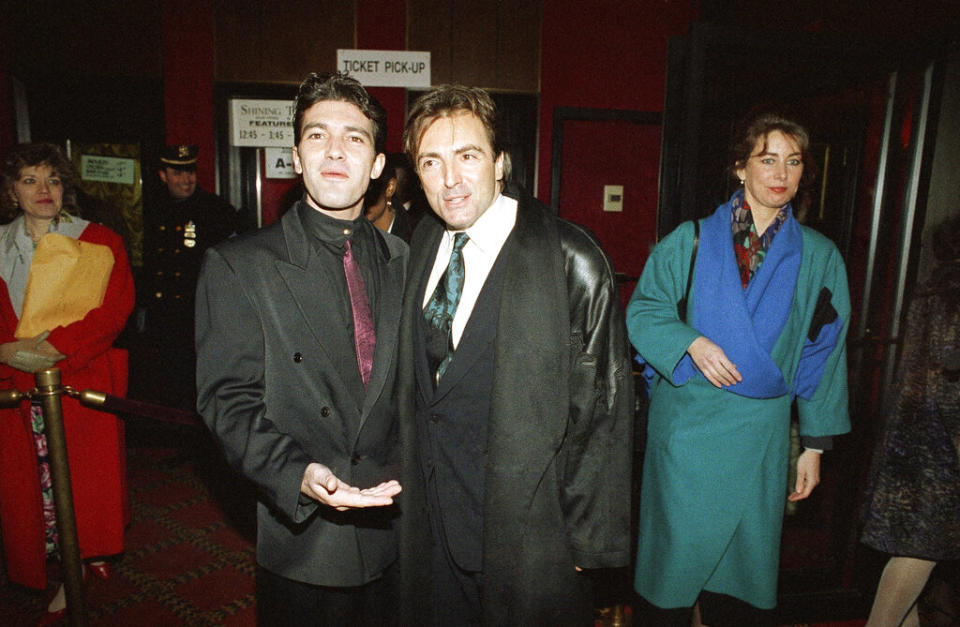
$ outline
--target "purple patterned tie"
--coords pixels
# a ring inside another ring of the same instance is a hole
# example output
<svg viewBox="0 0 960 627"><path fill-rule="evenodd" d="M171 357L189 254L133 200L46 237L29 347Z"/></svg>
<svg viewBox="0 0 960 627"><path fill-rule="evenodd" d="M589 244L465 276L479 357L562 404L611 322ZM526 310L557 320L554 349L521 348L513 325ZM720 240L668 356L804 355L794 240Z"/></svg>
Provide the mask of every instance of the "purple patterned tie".
<svg viewBox="0 0 960 627"><path fill-rule="evenodd" d="M345 242L346 249L343 259L343 266L350 298L353 318L354 336L358 366L365 389L368 385L372 368L376 339L374 326L365 284L358 265L353 257L351 242L348 238Z"/></svg>

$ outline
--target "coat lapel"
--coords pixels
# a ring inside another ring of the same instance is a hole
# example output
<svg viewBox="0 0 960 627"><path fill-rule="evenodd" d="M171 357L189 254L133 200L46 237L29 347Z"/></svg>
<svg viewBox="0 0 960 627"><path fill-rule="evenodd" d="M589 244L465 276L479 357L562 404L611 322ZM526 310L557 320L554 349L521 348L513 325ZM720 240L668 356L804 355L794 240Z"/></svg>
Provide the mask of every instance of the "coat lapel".
<svg viewBox="0 0 960 627"><path fill-rule="evenodd" d="M500 308L503 282L499 280L490 280L499 274L502 276L504 260L510 253L511 239L509 236L490 272L472 311L448 369L439 383L434 398L440 400L465 376L471 371L473 365L484 351L494 340L497 334L496 313Z"/></svg>
<svg viewBox="0 0 960 627"><path fill-rule="evenodd" d="M399 322L402 311L404 280L404 259L399 255L377 252L390 257L381 257L385 262L378 265L379 281L379 290L375 325L376 343L373 366L366 392L361 415L361 428L367 416L381 395L391 369L394 365L399 329Z"/></svg>
<svg viewBox="0 0 960 627"><path fill-rule="evenodd" d="M283 279L307 330L320 347L328 361L333 361L331 356L355 351L353 347L339 339L340 334L326 334L322 332L329 324L329 320L342 320L343 316L339 304L328 297L335 292L335 285L328 275L319 268L316 254L306 235L295 206L280 219L287 251L287 258L275 260L277 271ZM345 383L333 369L327 369L326 376L339 387L345 398L349 396Z"/></svg>
<svg viewBox="0 0 960 627"><path fill-rule="evenodd" d="M428 217L423 220L420 228L425 230L423 244L411 248L411 263L408 275L410 279L406 292L405 307L405 314L411 322L414 341L413 345L414 371L418 389L427 397L432 390L432 384L424 346L422 306L427 282L434 263L444 228L439 221Z"/></svg>
<svg viewBox="0 0 960 627"><path fill-rule="evenodd" d="M744 376L741 382L723 389L750 398L773 398L787 393L789 388L780 369L770 354L792 308L802 246L800 231L792 217L782 226L746 292L742 289L730 232L730 201L703 222L693 288L693 321L696 329L719 345ZM693 376L693 365L685 359L686 375ZM710 307L697 305L706 302Z"/></svg>

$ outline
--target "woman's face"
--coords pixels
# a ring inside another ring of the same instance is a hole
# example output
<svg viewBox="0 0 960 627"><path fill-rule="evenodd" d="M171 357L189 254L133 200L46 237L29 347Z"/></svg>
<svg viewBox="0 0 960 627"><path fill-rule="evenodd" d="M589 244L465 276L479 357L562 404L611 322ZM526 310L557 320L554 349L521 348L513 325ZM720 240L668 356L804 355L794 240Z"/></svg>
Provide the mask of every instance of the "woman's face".
<svg viewBox="0 0 960 627"><path fill-rule="evenodd" d="M745 165L737 169L736 173L743 183L746 201L752 210L778 211L795 196L803 170L802 153L798 144L794 139L778 130L774 130L766 135L766 141L759 139Z"/></svg>
<svg viewBox="0 0 960 627"><path fill-rule="evenodd" d="M14 183L11 193L19 206L28 217L41 220L49 220L55 218L62 207L63 195L63 188L61 180L52 167L46 164L33 165L21 168L18 179Z"/></svg>

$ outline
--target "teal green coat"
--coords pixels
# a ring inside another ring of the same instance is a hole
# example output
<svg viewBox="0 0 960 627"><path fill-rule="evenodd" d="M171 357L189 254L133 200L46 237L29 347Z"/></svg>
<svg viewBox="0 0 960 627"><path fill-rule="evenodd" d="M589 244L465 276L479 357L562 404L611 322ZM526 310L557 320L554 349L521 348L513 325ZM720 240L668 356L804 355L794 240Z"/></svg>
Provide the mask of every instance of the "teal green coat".
<svg viewBox="0 0 960 627"><path fill-rule="evenodd" d="M652 384L639 523L638 559L635 585L638 592L658 607L692 607L702 589L737 597L763 609L775 607L782 517L788 489L787 482L790 410L796 391L772 398L748 398L714 387L699 373L680 385L672 377L687 348L701 333L678 318L676 304L684 295L693 236L692 224L686 222L656 245L626 311L629 337L643 359L658 373ZM802 254L791 310L770 354L787 383L794 381L819 293L824 286L833 293L832 302L843 324L838 339L826 358L822 376L808 400L797 398L801 436L826 436L849 432L845 339L850 310L845 267L838 250L827 238L802 226ZM698 274L710 264L729 263L734 254L731 235L729 259L717 260L699 253L694 272ZM689 306L693 315L710 315L711 303L698 301L692 289ZM738 282L731 294L743 293Z"/></svg>

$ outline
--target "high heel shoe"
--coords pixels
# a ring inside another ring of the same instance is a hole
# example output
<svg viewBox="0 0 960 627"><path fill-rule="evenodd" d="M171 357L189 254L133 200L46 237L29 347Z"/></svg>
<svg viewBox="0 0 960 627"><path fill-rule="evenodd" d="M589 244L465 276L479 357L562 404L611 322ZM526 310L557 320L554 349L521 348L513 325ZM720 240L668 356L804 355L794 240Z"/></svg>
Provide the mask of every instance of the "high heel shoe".
<svg viewBox="0 0 960 627"><path fill-rule="evenodd" d="M90 571L98 578L104 580L108 579L111 573L108 562L87 563L82 566L82 581L86 584ZM37 621L37 627L45 627L56 624L65 619L67 608L64 607L58 610L52 612L47 608Z"/></svg>
<svg viewBox="0 0 960 627"><path fill-rule="evenodd" d="M111 574L111 569L109 563L105 562L91 562L84 565L92 572L94 576L102 580L108 580Z"/></svg>
<svg viewBox="0 0 960 627"><path fill-rule="evenodd" d="M37 623L37 627L44 627L58 623L66 617L66 609L65 607L55 611L45 610L38 620Z"/></svg>

